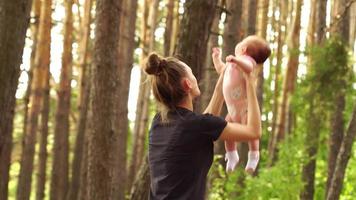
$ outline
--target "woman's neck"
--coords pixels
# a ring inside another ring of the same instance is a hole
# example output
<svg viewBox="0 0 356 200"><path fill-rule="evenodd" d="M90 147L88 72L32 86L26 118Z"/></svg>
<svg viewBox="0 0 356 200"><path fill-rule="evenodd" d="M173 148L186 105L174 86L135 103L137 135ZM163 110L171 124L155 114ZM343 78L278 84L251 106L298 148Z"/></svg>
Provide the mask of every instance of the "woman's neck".
<svg viewBox="0 0 356 200"><path fill-rule="evenodd" d="M193 111L193 103L192 98L189 94L182 102L177 105L180 107L182 107L187 109Z"/></svg>

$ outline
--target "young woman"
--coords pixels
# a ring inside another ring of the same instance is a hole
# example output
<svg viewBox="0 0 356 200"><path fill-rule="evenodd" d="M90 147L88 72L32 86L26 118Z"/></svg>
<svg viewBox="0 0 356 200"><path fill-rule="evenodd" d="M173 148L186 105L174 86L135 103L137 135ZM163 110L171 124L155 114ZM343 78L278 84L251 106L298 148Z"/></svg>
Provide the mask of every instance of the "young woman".
<svg viewBox="0 0 356 200"><path fill-rule="evenodd" d="M183 62L171 57L162 58L153 52L148 58L145 70L151 80L152 89L154 96L160 107L160 112L156 114L152 122L149 134L149 163L151 179L150 195L150 199L155 200L167 199L171 200L176 199L185 199L200 200L204 199L207 174L211 166L213 159L213 141L218 139L225 140L246 141L260 138L261 132L260 112L255 92L254 79L253 75L245 74L248 105L248 121L246 125L235 123L229 123L215 115L219 115L224 101L222 93L222 87L223 73L221 73L215 87L215 89L209 104L203 114L198 114L193 112L193 100L201 94L195 77L192 72L191 68Z"/></svg>

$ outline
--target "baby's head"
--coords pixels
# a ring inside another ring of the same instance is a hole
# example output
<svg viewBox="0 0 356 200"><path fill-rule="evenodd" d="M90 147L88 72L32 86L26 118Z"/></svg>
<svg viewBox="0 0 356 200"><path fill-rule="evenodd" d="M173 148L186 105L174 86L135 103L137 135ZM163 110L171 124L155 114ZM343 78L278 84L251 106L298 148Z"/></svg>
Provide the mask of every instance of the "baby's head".
<svg viewBox="0 0 356 200"><path fill-rule="evenodd" d="M271 50L268 43L262 38L255 35L253 35L247 37L235 46L235 54L236 56L245 54L246 55L250 56L255 60L257 64L261 64L265 62L266 59L270 56L271 52Z"/></svg>

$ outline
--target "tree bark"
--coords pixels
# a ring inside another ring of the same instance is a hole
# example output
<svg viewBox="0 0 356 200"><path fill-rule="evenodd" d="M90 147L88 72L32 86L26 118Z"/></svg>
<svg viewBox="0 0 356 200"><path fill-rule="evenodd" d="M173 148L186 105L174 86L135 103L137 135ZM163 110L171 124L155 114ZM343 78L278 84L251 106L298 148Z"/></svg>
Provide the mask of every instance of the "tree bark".
<svg viewBox="0 0 356 200"><path fill-rule="evenodd" d="M120 29L121 32L118 45L119 53L118 57L123 65L119 66L120 75L120 85L122 85L119 90L120 97L118 103L119 110L118 114L119 126L119 137L116 167L114 168L116 169L115 176L117 177L114 183L118 186L118 190L115 194L114 199L124 199L127 183L127 158L126 154L127 150L128 122L129 122L127 117L128 113L128 106L127 106L129 91L130 80L130 76L133 64L133 57L135 46L135 31L137 4L137 0L124 0L121 18Z"/></svg>
<svg viewBox="0 0 356 200"><path fill-rule="evenodd" d="M212 61L212 56L211 58L212 51L211 51L213 47L217 47L219 46L218 42L218 38L220 34L219 24L221 13L221 9L216 9L214 14L214 18L213 22L209 36L208 44L206 52L206 59L205 63L206 63L204 70L204 78L202 81L203 85L202 89L201 106L203 109L206 108L210 100L211 96L213 93L215 86L215 84L218 78L218 74L217 74ZM222 1L218 0L218 7L222 7L220 2Z"/></svg>
<svg viewBox="0 0 356 200"><path fill-rule="evenodd" d="M242 0L227 0L226 3L226 7L229 11L227 14L225 28L224 26L223 41L223 58L227 57L226 56L234 54L236 45L243 37L243 30L241 20L242 22Z"/></svg>
<svg viewBox="0 0 356 200"><path fill-rule="evenodd" d="M138 174L132 187L130 198L132 200L140 200L149 199L150 183L150 172L148 164L147 156L146 156Z"/></svg>
<svg viewBox="0 0 356 200"><path fill-rule="evenodd" d="M26 92L24 98L24 107L25 105L24 112L24 118L23 123L24 121L23 132L25 136L26 128L26 124L28 116L28 111L30 98L31 92L31 86L33 78L33 70L35 63L35 55L38 42L38 32L40 15L41 7L41 2L40 0L36 0L32 2L32 9L33 15L34 16L30 17L35 19L34 23L31 26L31 31L32 41L33 41L31 53L30 68L28 72L28 79Z"/></svg>
<svg viewBox="0 0 356 200"><path fill-rule="evenodd" d="M68 191L67 200L77 200L79 196L79 192L81 187L81 179L86 177L81 175L81 168L83 162L84 146L86 138L85 132L87 131L88 108L90 92L90 74L90 66L88 61L89 49L89 36L91 31L90 27L91 21L92 0L86 0L84 6L84 14L82 28L83 32L82 39L80 42L81 55L80 66L80 88L79 93L81 94L79 100L80 101L78 109L80 111L75 144L74 155L72 166L72 176Z"/></svg>
<svg viewBox="0 0 356 200"><path fill-rule="evenodd" d="M70 126L69 121L70 105L71 91L72 69L72 64L73 22L73 15L72 10L73 0L66 0L65 5L66 15L64 25L64 39L62 59L62 64L59 87L58 96L58 105L55 116L56 120L55 124L54 137L53 159L52 166L52 170L50 190L50 200L61 200L66 198L68 187L69 157L69 130Z"/></svg>
<svg viewBox="0 0 356 200"><path fill-rule="evenodd" d="M168 56L170 55L170 51L171 47L170 48L171 43L172 31L173 26L174 10L175 5L174 0L168 0L167 5L166 3L167 11L166 20L166 24L164 36L164 56Z"/></svg>
<svg viewBox="0 0 356 200"><path fill-rule="evenodd" d="M31 5L32 0L14 1L0 0L0 66L0 112L2 113L0 116L0 161L1 165L0 170L0 199L7 199L8 191L9 172L12 143L13 122L15 105L16 101L15 97L22 58L23 49L25 42L25 38L29 20Z"/></svg>
<svg viewBox="0 0 356 200"><path fill-rule="evenodd" d="M337 156L335 169L327 195L326 199L329 200L338 200L342 189L344 177L347 165L351 155L352 147L353 144L355 139L356 133L356 106L355 106L350 120L346 135L343 139L340 149Z"/></svg>
<svg viewBox="0 0 356 200"><path fill-rule="evenodd" d="M96 14L95 33L92 84L91 98L91 109L92 115L90 121L91 127L89 133L88 172L87 176L88 186L88 199L102 199L111 200L116 190L113 184L115 161L117 150L116 148L119 137L118 124L118 107L116 102L118 98L119 84L118 61L118 45L120 33L120 21L122 0L98 0L96 3Z"/></svg>
<svg viewBox="0 0 356 200"><path fill-rule="evenodd" d="M38 168L37 182L36 193L36 200L40 200L44 199L45 193L44 194L45 189L46 177L46 166L48 154L47 152L47 148L48 126L49 117L50 103L50 74L49 69L48 67L44 78L45 80L43 99L41 115L41 121L40 140Z"/></svg>
<svg viewBox="0 0 356 200"><path fill-rule="evenodd" d="M133 138L132 155L131 162L129 167L128 188L131 188L136 175L143 161L145 153L145 144L148 126L149 112L149 104L150 100L149 98L151 89L149 83L146 81L147 77L145 73L141 72L139 94L136 109L137 107L135 123L133 134ZM157 13L159 0L154 0L149 8L150 1L146 0L144 6L144 22L142 25L142 42L141 46L144 51L141 58L141 65L144 65L143 61L148 55L148 53L154 51L154 34L157 24Z"/></svg>
<svg viewBox="0 0 356 200"><path fill-rule="evenodd" d="M336 105L334 112L332 114L333 117L331 123L331 131L329 139L328 169L328 176L326 184L326 197L330 187L330 185L333 178L336 163L338 154L340 150L341 144L343 140L344 134L344 117L343 113L345 109L345 93L342 89L336 92L336 96L334 105ZM347 6L347 0L338 0L334 1L333 10L334 10L333 17L334 23L336 29L331 28L331 35L340 35L346 45L349 38L349 30L348 26L350 21L349 14ZM341 79L339 84L346 85L346 81ZM340 14L346 12L345 16ZM341 19L339 16L337 15L341 15ZM342 27L346 25L347 27Z"/></svg>
<svg viewBox="0 0 356 200"><path fill-rule="evenodd" d="M50 44L51 40L50 36L51 28L51 7L52 3L51 0L42 1L41 10L40 23L39 27L38 46L36 50L36 54L34 70L33 75L33 83L31 87L31 92L29 113L26 131L24 136L24 140L21 161L21 165L19 178L17 192L17 199L25 200L29 199L31 187L33 167L34 155L35 151L36 135L37 130L38 126L38 119L42 102L44 90L44 86L46 81L46 75L49 69L50 59Z"/></svg>
<svg viewBox="0 0 356 200"><path fill-rule="evenodd" d="M191 67L194 75L197 77L198 84L203 77L203 71L206 59L206 52L209 34L212 24L214 17L215 16L210 13L214 13L217 5L217 0L187 0L184 5L185 9L181 23L179 37L177 47L175 50L175 53L181 56L181 60ZM194 107L198 113L201 109L200 106L199 99L197 100Z"/></svg>
<svg viewBox="0 0 356 200"><path fill-rule="evenodd" d="M286 73L283 84L282 98L279 110L276 132L274 140L274 147L273 152L271 157L272 163L276 160L277 152L276 144L280 141L284 139L288 121L287 116L289 116L290 99L288 98L294 93L295 83L296 81L299 62L299 46L300 30L301 12L302 0L297 0L296 5L296 13L293 24L291 35L289 36L290 41L288 46L289 52L289 56Z"/></svg>
<svg viewBox="0 0 356 200"><path fill-rule="evenodd" d="M274 87L273 92L274 90L273 99L273 109L272 128L271 135L269 139L268 150L269 156L269 160L268 165L270 166L273 164L272 157L273 152L276 144L275 143L274 139L276 136L276 127L278 116L279 99L280 93L280 83L281 79L280 74L282 62L283 51L282 47L285 45L286 31L286 25L287 25L286 21L288 14L288 2L284 0L282 1L276 1L279 5L280 17L278 22L275 22L278 24L277 27L278 34L277 39L277 45L278 45L276 54L276 58L277 60L276 65L272 66L275 68L274 81Z"/></svg>

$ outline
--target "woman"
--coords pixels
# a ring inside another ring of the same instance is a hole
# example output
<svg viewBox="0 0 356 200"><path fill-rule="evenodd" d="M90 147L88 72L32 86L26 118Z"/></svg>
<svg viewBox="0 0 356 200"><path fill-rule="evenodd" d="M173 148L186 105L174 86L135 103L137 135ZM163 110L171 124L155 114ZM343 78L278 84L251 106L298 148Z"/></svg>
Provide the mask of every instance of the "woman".
<svg viewBox="0 0 356 200"><path fill-rule="evenodd" d="M186 199L199 200L204 199L206 180L207 174L211 166L213 159L213 141L218 139L225 140L246 141L260 138L261 132L260 113L257 100L255 93L254 80L253 76L245 74L248 104L248 123L244 125L236 123L228 123L221 118L213 115L219 115L223 104L222 86L223 74L221 73L215 87L215 89L209 104L203 114L197 114L193 112L193 100L201 94L198 86L197 81L190 68L183 62L171 57L166 58L162 58L153 52L148 58L145 70L151 80L152 90L155 97L160 106L160 111L153 119L149 135L149 163L151 178L150 199L156 200L167 199Z"/></svg>

